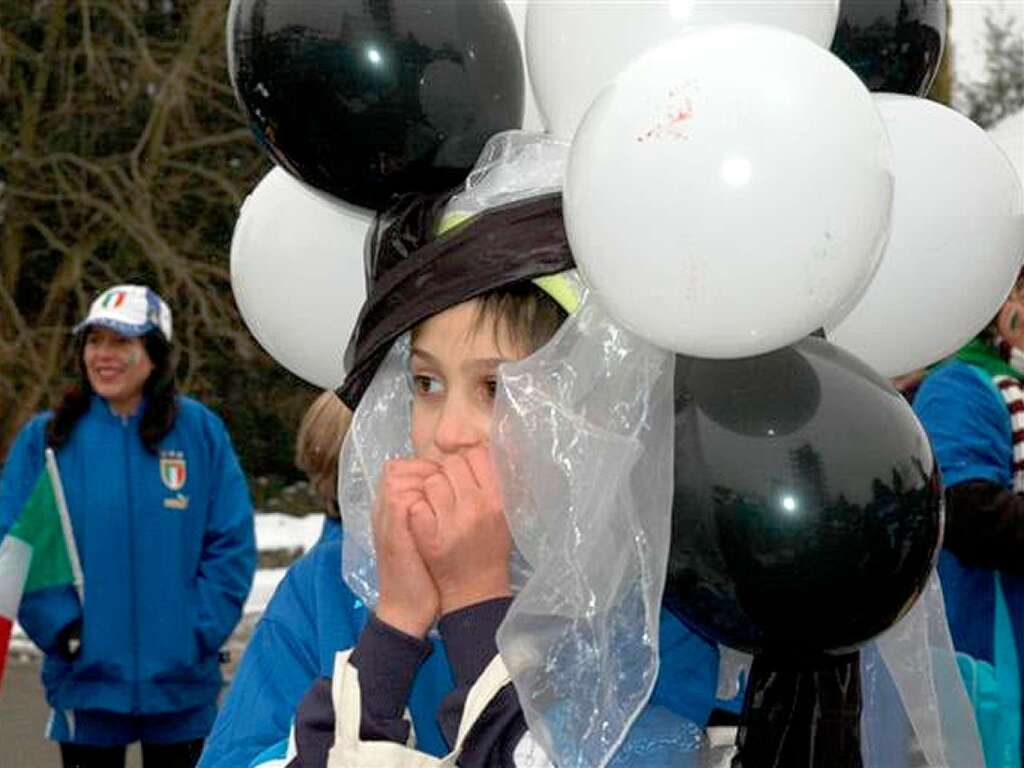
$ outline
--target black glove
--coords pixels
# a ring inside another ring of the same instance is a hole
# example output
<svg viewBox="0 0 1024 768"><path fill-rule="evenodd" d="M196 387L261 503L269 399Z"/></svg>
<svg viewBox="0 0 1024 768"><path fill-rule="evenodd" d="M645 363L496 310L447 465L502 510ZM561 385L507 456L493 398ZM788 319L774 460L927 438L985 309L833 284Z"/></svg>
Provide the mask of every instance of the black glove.
<svg viewBox="0 0 1024 768"><path fill-rule="evenodd" d="M56 651L59 656L66 661L72 661L77 658L80 652L82 623L81 619L76 619L60 630L56 639Z"/></svg>
<svg viewBox="0 0 1024 768"><path fill-rule="evenodd" d="M948 487L945 494L946 508L944 547L958 557L964 565L1005 571L1018 575L1024 575L1024 501L1024 494L1015 493L994 482L979 480L972 480Z"/></svg>

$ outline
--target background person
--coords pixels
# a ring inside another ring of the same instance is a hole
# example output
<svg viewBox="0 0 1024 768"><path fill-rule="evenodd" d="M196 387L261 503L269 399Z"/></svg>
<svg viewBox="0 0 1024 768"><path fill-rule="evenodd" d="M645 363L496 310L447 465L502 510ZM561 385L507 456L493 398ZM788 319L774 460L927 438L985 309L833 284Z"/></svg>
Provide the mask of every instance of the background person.
<svg viewBox="0 0 1024 768"><path fill-rule="evenodd" d="M1020 278L988 328L953 358L930 373L917 390L913 406L930 439L946 485L946 511L944 541L938 569L942 584L952 639L974 705L988 768L1018 768L1024 751L1021 733L1022 648L1024 644L1024 393L1024 282Z"/></svg>
<svg viewBox="0 0 1024 768"><path fill-rule="evenodd" d="M44 467L44 451L54 448L83 570L84 602L70 586L54 587L25 596L18 621L46 656L41 677L52 712L46 736L59 742L64 766L109 768L124 765L126 744L141 740L145 768L194 766L213 721L221 682L218 651L238 622L253 577L256 559L251 502L244 477L222 421L204 406L176 392L171 350L172 324L170 308L154 291L140 284L110 287L93 302L87 317L77 328L79 378L54 411L38 414L20 431L0 479L0 538L11 528Z"/></svg>
<svg viewBox="0 0 1024 768"><path fill-rule="evenodd" d="M316 398L302 416L296 438L295 465L307 475L312 488L322 503L325 518L320 540L332 540L340 537L340 513L337 496L338 480L338 461L344 439L351 421L351 412L333 391L325 391Z"/></svg>

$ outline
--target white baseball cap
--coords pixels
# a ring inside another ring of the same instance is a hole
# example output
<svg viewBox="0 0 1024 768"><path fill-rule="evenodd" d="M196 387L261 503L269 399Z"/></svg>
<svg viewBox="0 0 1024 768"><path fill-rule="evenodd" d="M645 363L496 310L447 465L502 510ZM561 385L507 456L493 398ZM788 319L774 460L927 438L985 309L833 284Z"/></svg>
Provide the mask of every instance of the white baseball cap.
<svg viewBox="0 0 1024 768"><path fill-rule="evenodd" d="M169 307L156 292L145 285L128 285L115 286L104 291L93 301L87 317L73 329L75 334L90 326L99 326L107 328L123 336L136 337L144 335L153 330L159 331L167 342L171 342L172 332L172 315Z"/></svg>

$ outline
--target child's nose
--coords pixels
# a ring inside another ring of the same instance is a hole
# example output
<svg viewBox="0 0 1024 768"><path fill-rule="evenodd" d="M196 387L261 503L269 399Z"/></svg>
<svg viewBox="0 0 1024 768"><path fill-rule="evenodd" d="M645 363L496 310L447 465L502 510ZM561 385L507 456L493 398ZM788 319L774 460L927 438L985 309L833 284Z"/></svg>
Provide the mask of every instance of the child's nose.
<svg viewBox="0 0 1024 768"><path fill-rule="evenodd" d="M438 448L445 453L455 453L480 444L486 439L486 435L481 432L474 423L472 409L466 404L455 398L449 398L445 404L439 418L435 432L435 442Z"/></svg>

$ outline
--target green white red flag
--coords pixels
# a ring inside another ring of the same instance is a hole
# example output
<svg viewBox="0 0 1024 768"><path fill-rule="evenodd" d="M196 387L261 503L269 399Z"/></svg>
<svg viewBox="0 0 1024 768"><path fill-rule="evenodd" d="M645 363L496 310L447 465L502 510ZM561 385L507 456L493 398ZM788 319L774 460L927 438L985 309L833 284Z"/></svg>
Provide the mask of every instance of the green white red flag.
<svg viewBox="0 0 1024 768"><path fill-rule="evenodd" d="M62 585L75 585L81 599L83 584L82 573L53 450L46 449L46 468L41 472L32 492L9 531L0 544L0 683L2 683L11 636L23 595L50 587Z"/></svg>

